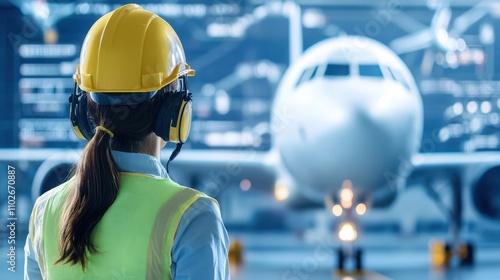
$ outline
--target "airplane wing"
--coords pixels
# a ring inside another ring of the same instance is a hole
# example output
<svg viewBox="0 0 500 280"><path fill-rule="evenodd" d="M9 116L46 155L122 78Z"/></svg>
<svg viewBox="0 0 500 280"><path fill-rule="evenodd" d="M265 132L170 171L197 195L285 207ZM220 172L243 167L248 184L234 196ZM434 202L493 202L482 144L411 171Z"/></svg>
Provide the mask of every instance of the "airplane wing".
<svg viewBox="0 0 500 280"><path fill-rule="evenodd" d="M273 191L276 178L276 172L273 157L273 153L253 150L183 150L176 159L171 162L169 168L169 173L172 179L180 183L203 191L212 196L216 196L223 190L231 186L237 186L242 188L250 188L269 192ZM163 151L162 158L167 160L170 155L168 151Z"/></svg>
<svg viewBox="0 0 500 280"><path fill-rule="evenodd" d="M498 186L500 179L500 153L496 152L476 152L473 153L418 154L414 156L411 162L413 168L406 181L406 187L411 187L412 185L425 187L424 188L429 196L450 220L453 229L459 229L463 222L462 218L466 200L465 197L468 197L468 201L474 201L476 209L482 216L488 217L490 222L493 221L493 226L498 226L498 220L500 216L500 206L498 203L500 192Z"/></svg>
<svg viewBox="0 0 500 280"><path fill-rule="evenodd" d="M463 180L462 184L470 183L486 170L495 166L500 165L500 153L496 152L477 152L473 153L441 153L417 154L412 157L411 161L401 165L406 165L407 170L412 170L407 173L407 184L410 185L439 178L457 175Z"/></svg>

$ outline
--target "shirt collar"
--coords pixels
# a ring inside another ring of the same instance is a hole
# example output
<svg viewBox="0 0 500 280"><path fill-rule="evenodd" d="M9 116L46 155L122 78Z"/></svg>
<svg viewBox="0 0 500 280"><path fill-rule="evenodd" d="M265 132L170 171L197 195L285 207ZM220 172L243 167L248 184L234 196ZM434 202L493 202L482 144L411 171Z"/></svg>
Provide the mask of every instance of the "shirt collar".
<svg viewBox="0 0 500 280"><path fill-rule="evenodd" d="M169 179L168 173L161 163L157 158L150 155L138 153L131 153L112 150L112 155L120 170L120 171L125 172L141 173L155 178L162 178Z"/></svg>

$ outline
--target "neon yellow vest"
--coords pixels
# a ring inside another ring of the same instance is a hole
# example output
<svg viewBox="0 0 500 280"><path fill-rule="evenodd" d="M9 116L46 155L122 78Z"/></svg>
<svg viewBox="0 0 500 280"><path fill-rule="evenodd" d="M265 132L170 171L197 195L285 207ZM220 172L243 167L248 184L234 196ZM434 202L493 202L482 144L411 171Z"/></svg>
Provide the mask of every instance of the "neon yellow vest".
<svg viewBox="0 0 500 280"><path fill-rule="evenodd" d="M122 280L131 279L171 279L171 251L176 231L183 214L199 197L208 197L202 193L189 188L183 187L168 179L157 179L140 174L132 173L122 173L120 187L117 198L94 229L92 239L100 253L90 255L84 273L79 265L61 264L54 264L59 258L59 222L62 208L72 185L70 180L45 194L45 200L42 196L34 209L30 231L33 247L43 275L45 279L57 280L62 279L118 279Z"/></svg>

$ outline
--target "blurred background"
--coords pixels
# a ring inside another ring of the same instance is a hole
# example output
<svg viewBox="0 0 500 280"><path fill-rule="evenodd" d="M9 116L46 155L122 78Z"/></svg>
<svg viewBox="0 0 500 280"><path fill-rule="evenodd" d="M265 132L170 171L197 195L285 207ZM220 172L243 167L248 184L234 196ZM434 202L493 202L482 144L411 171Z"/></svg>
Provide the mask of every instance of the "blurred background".
<svg viewBox="0 0 500 280"><path fill-rule="evenodd" d="M423 102L423 129L419 154L435 154L473 160L453 172L460 175L461 238L475 245L475 266L465 268L451 264L449 269L434 269L429 254L429 243L436 239L448 240L450 220L442 205L453 208L453 191L443 188L431 191L419 185L407 187L377 207L356 213L359 237L355 245L363 248L363 264L369 272L364 279L497 279L500 269L500 164L498 153L500 149L500 60L500 3L493 1L459 0L454 1L424 0L352 0L273 1L249 0L134 1L146 9L158 14L172 25L183 43L188 62L197 72L188 82L194 97L194 115L190 138L184 147L186 155L172 171L172 178L207 192L219 200L223 218L233 243L238 245L234 254L233 279L358 279L351 275L336 275L337 258L336 249L341 243L336 234L336 227L342 219L319 203L294 208L282 201L283 194L276 190L274 173L268 170L263 176L255 165L242 176L227 177L215 169L204 175L192 176L192 172L183 173L183 164L202 165L208 155L219 155L222 161L245 161L250 154L264 158L273 151L272 113L276 92L286 70L302 51L325 39L353 35L369 37L389 47L410 69ZM68 98L75 86L72 78L86 31L99 18L127 1L0 0L0 130L0 177L5 184L0 193L0 214L2 225L9 222L7 166L15 166L16 273L8 271L9 227L0 227L3 266L0 273L2 279L22 279L23 249L30 211L36 197L66 178L69 166L85 143L74 135L70 127ZM211 194L209 185L214 181L225 186ZM413 178L425 178L425 173L417 174ZM259 185L274 185L274 190ZM167 145L166 153L174 146Z"/></svg>

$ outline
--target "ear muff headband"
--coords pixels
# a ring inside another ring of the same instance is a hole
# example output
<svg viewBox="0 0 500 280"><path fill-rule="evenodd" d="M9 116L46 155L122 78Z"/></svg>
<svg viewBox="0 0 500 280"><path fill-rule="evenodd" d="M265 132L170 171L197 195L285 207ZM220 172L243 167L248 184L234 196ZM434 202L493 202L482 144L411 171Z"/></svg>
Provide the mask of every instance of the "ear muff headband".
<svg viewBox="0 0 500 280"><path fill-rule="evenodd" d="M72 128L77 137L83 140L89 140L93 137L94 133L94 129L90 122L88 115L87 106L87 96L86 92L78 90L78 86L75 82L75 86L73 94L69 97L70 105L70 119L72 126Z"/></svg>
<svg viewBox="0 0 500 280"><path fill-rule="evenodd" d="M154 132L165 141L183 144L188 138L191 126L192 112L192 100L191 93L187 92L186 88L185 79L180 78L182 90L175 92L166 92L158 113ZM75 88L73 93L70 97L70 119L74 133L82 140L89 140L94 136L95 132L94 126L91 121L88 115L87 104L87 92L79 90L78 84L75 83Z"/></svg>

